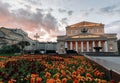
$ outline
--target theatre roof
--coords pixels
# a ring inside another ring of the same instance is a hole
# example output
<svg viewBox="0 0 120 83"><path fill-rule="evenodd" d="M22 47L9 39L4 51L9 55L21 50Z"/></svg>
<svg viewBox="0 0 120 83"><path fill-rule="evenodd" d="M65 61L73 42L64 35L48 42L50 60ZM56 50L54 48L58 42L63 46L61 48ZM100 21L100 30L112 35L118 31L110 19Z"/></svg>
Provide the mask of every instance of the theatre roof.
<svg viewBox="0 0 120 83"><path fill-rule="evenodd" d="M82 21L82 22L71 25L65 28L72 28L85 27L93 27L100 26L104 26L104 24L100 23L96 23L92 22Z"/></svg>

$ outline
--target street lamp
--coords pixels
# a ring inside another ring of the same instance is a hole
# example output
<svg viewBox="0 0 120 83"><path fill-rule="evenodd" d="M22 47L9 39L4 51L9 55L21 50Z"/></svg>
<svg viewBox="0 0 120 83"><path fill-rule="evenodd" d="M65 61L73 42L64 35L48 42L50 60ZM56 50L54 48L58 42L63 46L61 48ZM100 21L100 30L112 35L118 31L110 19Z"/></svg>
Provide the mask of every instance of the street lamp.
<svg viewBox="0 0 120 83"><path fill-rule="evenodd" d="M34 36L35 39L36 37L36 51L37 49L37 39L39 38L39 34L37 32Z"/></svg>

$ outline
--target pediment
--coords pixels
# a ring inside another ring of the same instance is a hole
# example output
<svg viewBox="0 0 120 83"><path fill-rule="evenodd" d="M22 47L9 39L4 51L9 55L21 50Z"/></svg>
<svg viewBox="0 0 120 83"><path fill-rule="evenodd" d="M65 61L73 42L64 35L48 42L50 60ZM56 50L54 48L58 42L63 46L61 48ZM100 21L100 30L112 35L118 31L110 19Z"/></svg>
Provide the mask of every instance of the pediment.
<svg viewBox="0 0 120 83"><path fill-rule="evenodd" d="M87 26L85 27L89 26L87 27L92 27L95 26L93 27L99 26L103 26L103 24L101 23L97 23L91 22L83 21L69 26L70 27L80 27Z"/></svg>

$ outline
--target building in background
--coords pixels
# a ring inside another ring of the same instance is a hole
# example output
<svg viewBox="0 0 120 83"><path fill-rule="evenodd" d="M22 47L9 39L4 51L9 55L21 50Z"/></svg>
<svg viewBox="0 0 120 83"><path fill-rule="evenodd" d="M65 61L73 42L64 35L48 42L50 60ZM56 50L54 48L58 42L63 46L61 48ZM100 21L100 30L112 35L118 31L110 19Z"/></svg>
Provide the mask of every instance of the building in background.
<svg viewBox="0 0 120 83"><path fill-rule="evenodd" d="M28 34L21 29L14 29L2 27L0 29L0 48L5 45L11 45L16 44L21 41L28 41L30 44L30 46L26 46L25 49L26 50L33 50L34 46L35 45L33 45L35 41L28 37Z"/></svg>
<svg viewBox="0 0 120 83"><path fill-rule="evenodd" d="M57 42L39 42L39 49L42 50L42 49L45 50L55 50L56 52L57 48Z"/></svg>
<svg viewBox="0 0 120 83"><path fill-rule="evenodd" d="M39 51L42 50L46 50L44 51L49 50L55 50L56 52L57 48L56 45L57 47L57 43L55 42L40 42L36 40L34 40L27 36L29 35L21 29L14 29L2 27L0 29L0 48L5 45L11 45L19 43L21 41L27 41L31 44L28 46L26 46L24 50L27 52L31 52L34 53L36 49L37 50Z"/></svg>
<svg viewBox="0 0 120 83"><path fill-rule="evenodd" d="M74 50L78 52L78 53L87 52L95 52L95 51L94 47L101 47L100 52L118 52L117 45L117 39L116 35L118 34L105 33L104 30L104 24L100 23L96 23L84 21L82 22L68 26L66 28L66 35L60 36L57 37L57 49L59 54L65 54L66 52L66 50Z"/></svg>

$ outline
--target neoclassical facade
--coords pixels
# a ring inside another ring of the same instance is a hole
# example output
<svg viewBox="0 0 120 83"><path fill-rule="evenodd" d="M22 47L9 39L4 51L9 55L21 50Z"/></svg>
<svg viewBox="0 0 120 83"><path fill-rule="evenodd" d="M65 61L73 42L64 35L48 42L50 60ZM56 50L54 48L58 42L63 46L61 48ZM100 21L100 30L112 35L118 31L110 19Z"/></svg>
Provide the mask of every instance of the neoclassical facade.
<svg viewBox="0 0 120 83"><path fill-rule="evenodd" d="M57 50L59 54L65 54L66 52L66 50L74 50L78 52L78 53L85 52L95 52L94 46L95 47L101 47L100 52L116 52L118 51L117 46L117 39L116 35L118 34L114 34L104 33L104 24L100 23L96 23L84 21L82 22L68 26L66 28L66 35L62 36L58 36L57 39Z"/></svg>

